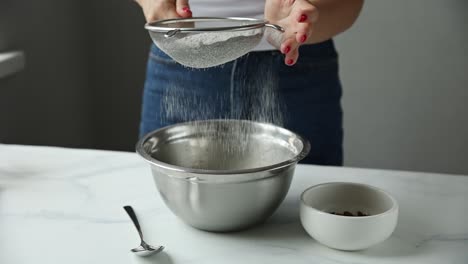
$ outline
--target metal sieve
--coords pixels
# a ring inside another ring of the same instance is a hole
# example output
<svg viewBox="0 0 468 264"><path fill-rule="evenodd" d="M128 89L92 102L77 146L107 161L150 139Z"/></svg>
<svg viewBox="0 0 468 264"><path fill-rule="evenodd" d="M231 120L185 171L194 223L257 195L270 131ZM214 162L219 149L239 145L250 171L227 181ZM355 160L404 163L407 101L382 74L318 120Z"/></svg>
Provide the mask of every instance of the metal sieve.
<svg viewBox="0 0 468 264"><path fill-rule="evenodd" d="M206 68L220 65L233 60L247 53L257 46L263 37L266 27L274 28L277 32L284 32L283 28L277 25L270 24L264 19L229 17L225 18L219 17L198 17L196 18L186 18L162 20L148 23L145 26L149 33L155 45L173 59L182 65L194 68Z"/></svg>

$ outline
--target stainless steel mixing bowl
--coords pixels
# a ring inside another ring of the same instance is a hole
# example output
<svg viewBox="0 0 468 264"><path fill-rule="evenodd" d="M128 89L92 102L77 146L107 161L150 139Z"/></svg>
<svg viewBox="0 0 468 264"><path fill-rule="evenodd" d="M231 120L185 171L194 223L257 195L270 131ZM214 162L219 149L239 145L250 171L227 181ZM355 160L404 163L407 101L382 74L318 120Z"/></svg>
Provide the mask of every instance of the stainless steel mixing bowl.
<svg viewBox="0 0 468 264"><path fill-rule="evenodd" d="M243 229L263 221L273 213L287 194L297 162L306 156L310 149L309 142L293 132L270 124L238 120L208 120L177 124L160 129L148 134L137 143L136 150L150 165L156 185L164 201L174 214L193 227L209 231L231 231Z"/></svg>

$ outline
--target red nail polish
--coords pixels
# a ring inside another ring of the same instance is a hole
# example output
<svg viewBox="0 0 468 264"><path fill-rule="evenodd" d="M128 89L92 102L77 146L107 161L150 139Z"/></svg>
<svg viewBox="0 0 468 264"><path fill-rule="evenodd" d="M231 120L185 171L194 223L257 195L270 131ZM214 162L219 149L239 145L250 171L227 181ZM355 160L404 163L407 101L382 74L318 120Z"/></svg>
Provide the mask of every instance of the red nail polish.
<svg viewBox="0 0 468 264"><path fill-rule="evenodd" d="M183 7L182 10L186 12L190 9L187 7Z"/></svg>
<svg viewBox="0 0 468 264"><path fill-rule="evenodd" d="M308 36L304 35L300 38L300 42L302 43L306 41L307 37Z"/></svg>
<svg viewBox="0 0 468 264"><path fill-rule="evenodd" d="M292 65L294 61L292 59L288 59L290 60L287 60L287 64L290 65Z"/></svg>
<svg viewBox="0 0 468 264"><path fill-rule="evenodd" d="M303 22L307 20L307 15L303 14L300 16L299 22Z"/></svg>
<svg viewBox="0 0 468 264"><path fill-rule="evenodd" d="M284 51L285 54L289 53L291 49L291 47L289 46L287 46Z"/></svg>

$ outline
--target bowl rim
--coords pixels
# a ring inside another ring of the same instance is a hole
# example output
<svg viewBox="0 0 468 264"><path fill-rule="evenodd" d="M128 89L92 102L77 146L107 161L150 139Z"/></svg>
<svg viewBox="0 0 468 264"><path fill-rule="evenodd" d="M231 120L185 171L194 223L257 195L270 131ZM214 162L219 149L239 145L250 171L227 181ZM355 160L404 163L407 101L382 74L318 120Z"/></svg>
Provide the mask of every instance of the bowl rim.
<svg viewBox="0 0 468 264"><path fill-rule="evenodd" d="M399 205L396 199L386 191L382 189L368 184L352 182L336 181L338 182L328 182L315 185L309 187L302 192L300 196L300 201L302 205L320 214L326 215L332 217L336 217L344 219L353 219L353 221L361 219L367 219L374 218L383 217L394 212L399 210ZM335 215L318 209L306 203L304 197L306 194L314 189L327 185L339 185L337 184L351 185L358 186L366 188L371 189L380 193L381 193L390 199L392 203L392 207L389 209L381 213L367 216L358 216L360 217L353 216Z"/></svg>
<svg viewBox="0 0 468 264"><path fill-rule="evenodd" d="M136 152L149 163L161 168L173 171L180 172L203 175L229 175L246 174L276 170L286 167L298 162L307 156L311 147L309 141L300 135L289 130L273 124L248 120L228 119L209 119L205 120L200 120L178 123L157 129L148 133L139 140L136 145ZM153 135L164 130L170 129L174 127L192 124L195 123L218 122L233 122L231 121L246 123L250 123L258 125L267 126L277 129L282 130L282 132L288 133L294 136L302 142L303 146L302 150L292 158L282 162L270 165L246 169L228 170L217 170L203 169L189 168L171 164L157 160L152 157L145 150L143 146ZM200 180L199 178L194 180Z"/></svg>

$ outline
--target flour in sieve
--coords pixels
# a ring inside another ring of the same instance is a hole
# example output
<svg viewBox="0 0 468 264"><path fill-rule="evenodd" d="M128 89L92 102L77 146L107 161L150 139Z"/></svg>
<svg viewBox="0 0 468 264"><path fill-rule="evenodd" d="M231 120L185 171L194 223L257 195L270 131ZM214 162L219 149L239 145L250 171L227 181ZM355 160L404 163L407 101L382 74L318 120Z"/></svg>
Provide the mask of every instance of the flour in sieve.
<svg viewBox="0 0 468 264"><path fill-rule="evenodd" d="M230 31L226 32L209 32L193 34L188 34L186 37L178 39L173 44L187 47L196 48L202 46L211 45L219 42L232 41L239 37L246 38L254 36L260 34L256 31Z"/></svg>
<svg viewBox="0 0 468 264"><path fill-rule="evenodd" d="M247 31L210 32L196 33L189 33L182 37L177 35L173 37L162 40L158 43L159 47L176 61L185 66L195 68L207 68L223 64L233 60L251 51L260 41L263 35L261 30L251 30Z"/></svg>

